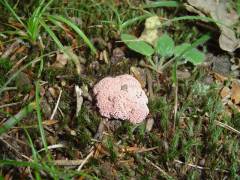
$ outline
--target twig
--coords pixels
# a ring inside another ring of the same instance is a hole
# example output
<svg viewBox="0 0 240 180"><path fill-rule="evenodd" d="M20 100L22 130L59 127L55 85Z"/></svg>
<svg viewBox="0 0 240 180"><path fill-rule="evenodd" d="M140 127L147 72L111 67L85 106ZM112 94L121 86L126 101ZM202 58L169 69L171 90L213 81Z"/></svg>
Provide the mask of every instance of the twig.
<svg viewBox="0 0 240 180"><path fill-rule="evenodd" d="M156 147L146 148L141 148L131 147L123 148L121 151L124 153L128 152L129 153L142 153L150 151L152 151L159 148L157 145Z"/></svg>
<svg viewBox="0 0 240 180"><path fill-rule="evenodd" d="M174 179L170 176L161 168L145 157L144 159L145 159L147 163L148 163L157 169L165 178L170 179Z"/></svg>
<svg viewBox="0 0 240 180"><path fill-rule="evenodd" d="M6 87L2 88L3 93L5 91L13 90L17 90L17 87Z"/></svg>
<svg viewBox="0 0 240 180"><path fill-rule="evenodd" d="M14 102L16 103L12 103L0 105L0 109L3 108L9 107L21 104L23 102Z"/></svg>
<svg viewBox="0 0 240 180"><path fill-rule="evenodd" d="M224 128L234 132L238 134L239 135L240 135L240 131L239 131L232 127L217 120L215 120L216 124L217 125Z"/></svg>
<svg viewBox="0 0 240 180"><path fill-rule="evenodd" d="M144 148L136 151L137 153L141 153L145 152L152 151L159 148L158 145L157 147L145 148L147 149Z"/></svg>
<svg viewBox="0 0 240 180"><path fill-rule="evenodd" d="M6 74L7 75L11 74L13 71L17 69L17 68L28 56L27 55L25 56L18 61Z"/></svg>
<svg viewBox="0 0 240 180"><path fill-rule="evenodd" d="M77 159L79 160L55 160L51 162L55 165L62 166L77 166L83 163L83 160L81 159Z"/></svg>
<svg viewBox="0 0 240 180"><path fill-rule="evenodd" d="M19 158L22 157L29 161L32 161L32 159L18 151L16 148L9 143L7 142L9 141L4 140L4 138L0 136L0 141L1 141L6 145L8 149L14 153L15 153L15 156L16 154Z"/></svg>
<svg viewBox="0 0 240 180"><path fill-rule="evenodd" d="M76 100L77 104L76 102L76 117L78 117L79 113L81 111L82 103L83 105L83 101L82 92L83 94L81 87L80 89L78 85L75 85Z"/></svg>
<svg viewBox="0 0 240 180"><path fill-rule="evenodd" d="M58 108L61 96L62 92L62 91L61 89L58 97L57 102L55 106L52 114L50 118L50 120L53 120L54 117Z"/></svg>
<svg viewBox="0 0 240 180"><path fill-rule="evenodd" d="M53 144L55 145L51 145L47 147L48 150L52 149L63 148L66 146L63 144ZM38 151L39 152L41 152L45 150L45 148L43 148Z"/></svg>
<svg viewBox="0 0 240 180"><path fill-rule="evenodd" d="M179 160L175 160L173 161L180 164L184 164L191 167L202 170L212 170L210 168L197 165L196 165L189 163L185 163ZM222 172L226 173L230 173L228 172L230 171L223 169L216 168L213 170Z"/></svg>
<svg viewBox="0 0 240 180"><path fill-rule="evenodd" d="M87 156L82 162L78 168L77 171L80 171L82 168L87 162L90 157L93 156L94 152L94 148L92 148L90 152Z"/></svg>

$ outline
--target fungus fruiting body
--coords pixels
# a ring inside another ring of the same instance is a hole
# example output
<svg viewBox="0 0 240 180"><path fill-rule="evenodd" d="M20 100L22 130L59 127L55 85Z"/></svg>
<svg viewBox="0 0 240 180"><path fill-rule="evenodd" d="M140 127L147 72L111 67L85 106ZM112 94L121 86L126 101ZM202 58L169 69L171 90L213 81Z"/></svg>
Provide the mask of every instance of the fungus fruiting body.
<svg viewBox="0 0 240 180"><path fill-rule="evenodd" d="M98 82L94 87L93 92L96 97L97 105L102 116L109 118L128 120L133 123L139 123L143 121L146 117L149 112L148 106L147 108L148 99L144 91L142 90L141 85L133 76L126 74L114 77L107 77Z"/></svg>

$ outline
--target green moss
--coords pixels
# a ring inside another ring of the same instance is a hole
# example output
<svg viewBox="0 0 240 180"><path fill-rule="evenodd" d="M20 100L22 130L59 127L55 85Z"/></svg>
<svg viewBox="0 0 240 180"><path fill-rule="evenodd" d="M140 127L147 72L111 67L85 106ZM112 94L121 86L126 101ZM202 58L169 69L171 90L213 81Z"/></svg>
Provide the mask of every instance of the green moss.
<svg viewBox="0 0 240 180"><path fill-rule="evenodd" d="M6 73L11 69L13 65L11 61L12 60L5 58L7 59L0 58L0 86L2 86L7 80Z"/></svg>

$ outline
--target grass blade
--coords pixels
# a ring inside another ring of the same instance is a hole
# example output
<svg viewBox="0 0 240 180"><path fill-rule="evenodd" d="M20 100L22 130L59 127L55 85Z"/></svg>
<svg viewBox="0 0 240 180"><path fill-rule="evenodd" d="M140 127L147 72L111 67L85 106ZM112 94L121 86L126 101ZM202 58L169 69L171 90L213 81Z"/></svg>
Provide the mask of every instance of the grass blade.
<svg viewBox="0 0 240 180"><path fill-rule="evenodd" d="M193 48L198 46L199 45L203 44L208 41L211 37L209 33L206 34L202 36L193 43L192 46Z"/></svg>
<svg viewBox="0 0 240 180"><path fill-rule="evenodd" d="M49 20L51 20L53 22L55 20L62 22L66 24L74 30L83 40L89 47L92 51L92 52L96 54L97 50L96 49L88 38L84 33L78 26L68 19L65 18L65 17L58 15L51 15L50 17L49 15Z"/></svg>
<svg viewBox="0 0 240 180"><path fill-rule="evenodd" d="M42 25L49 34L53 40L62 52L66 54L73 62L77 68L77 74L80 74L80 72L78 68L79 60L71 53L70 52L67 48L64 48L64 47L60 41L55 34L50 28L44 21L41 21L41 23ZM54 23L58 23L58 21L54 21Z"/></svg>
<svg viewBox="0 0 240 180"><path fill-rule="evenodd" d="M151 8L166 7L178 7L179 6L178 2L174 1L162 1L158 2L153 2L143 5L142 8Z"/></svg>
<svg viewBox="0 0 240 180"><path fill-rule="evenodd" d="M45 1L46 0L42 0L40 4L34 11L32 15L29 19L27 24L28 28L28 33L33 41L36 41L38 37L40 29L41 26L40 21L43 15L46 10L50 5L53 1L54 0L50 0L44 7Z"/></svg>
<svg viewBox="0 0 240 180"><path fill-rule="evenodd" d="M12 8L8 2L9 1L4 0L0 0L0 1L3 5L3 7L4 5L6 9L7 8L13 15L19 23L21 23L24 28L27 29L26 26L20 18L16 13L13 8Z"/></svg>
<svg viewBox="0 0 240 180"><path fill-rule="evenodd" d="M36 108L36 103L34 102L32 102L22 109L15 115L7 120L2 126L1 124L0 131L0 135L4 133L14 126L15 125L30 113Z"/></svg>
<svg viewBox="0 0 240 180"><path fill-rule="evenodd" d="M43 20L40 21L41 24L47 32L51 37L56 44L60 49L62 51L64 51L64 47L60 41L55 34Z"/></svg>
<svg viewBox="0 0 240 180"><path fill-rule="evenodd" d="M55 53L56 52L51 52L46 54L45 54L41 56L40 57L33 60L28 63L18 70L10 77L6 83L4 83L4 85L0 87L0 97L2 93L4 91L8 84L10 84L18 75L18 74L24 70L31 65L40 61L41 59L42 58L46 56L48 56Z"/></svg>
<svg viewBox="0 0 240 180"><path fill-rule="evenodd" d="M130 19L126 21L122 24L121 24L120 28L120 32L121 32L126 28L135 23L138 21L142 21L150 17L154 16L154 14L147 14L140 16Z"/></svg>
<svg viewBox="0 0 240 180"><path fill-rule="evenodd" d="M39 81L36 82L35 96L36 104L36 108L38 123L39 128L41 137L43 144L44 147L46 152L48 151L47 146L47 142L45 136L44 130L43 127L41 114L40 99L39 95L40 89Z"/></svg>
<svg viewBox="0 0 240 180"><path fill-rule="evenodd" d="M222 25L230 29L232 28L228 26L220 21L215 20L211 18L202 16L180 16L182 17L178 17L171 19L168 20L163 23L162 22L162 26L166 25L170 25L168 24L176 21L189 20L200 20L208 22L212 22L217 24Z"/></svg>
<svg viewBox="0 0 240 180"><path fill-rule="evenodd" d="M38 163L30 162L23 161L9 160L0 160L0 165L7 165L21 167L30 167L34 169L41 170L48 170L48 169L42 166Z"/></svg>

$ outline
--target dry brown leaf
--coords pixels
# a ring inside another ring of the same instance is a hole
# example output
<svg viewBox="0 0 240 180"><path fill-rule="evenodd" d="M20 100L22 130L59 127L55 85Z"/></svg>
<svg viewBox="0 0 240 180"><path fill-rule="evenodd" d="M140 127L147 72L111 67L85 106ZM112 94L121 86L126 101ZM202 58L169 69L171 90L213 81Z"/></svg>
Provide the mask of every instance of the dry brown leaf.
<svg viewBox="0 0 240 180"><path fill-rule="evenodd" d="M223 87L220 93L220 95L223 99L224 98L230 97L231 93L231 90L227 87Z"/></svg>
<svg viewBox="0 0 240 180"><path fill-rule="evenodd" d="M64 68L68 61L68 59L67 55L66 55L62 53L57 53L56 60L51 66L51 67L56 68Z"/></svg>
<svg viewBox="0 0 240 180"><path fill-rule="evenodd" d="M214 73L213 75L216 80L216 81L223 82L228 79L227 78L227 77L224 76L218 73Z"/></svg>
<svg viewBox="0 0 240 180"><path fill-rule="evenodd" d="M68 60L70 60L74 63L76 67L76 71L79 76L83 70L83 66L81 65L82 61L86 61L84 59L76 55L71 47L66 47L68 46L64 47L64 53L58 53L56 59L56 60L51 66L55 68L62 68L66 65Z"/></svg>
<svg viewBox="0 0 240 180"><path fill-rule="evenodd" d="M139 82L140 83L142 88L144 88L146 85L146 72L143 70L145 69L139 68L132 66L130 69L130 71L133 75Z"/></svg>
<svg viewBox="0 0 240 180"><path fill-rule="evenodd" d="M53 97L55 98L59 95L58 94L55 88L53 87L49 87L48 90Z"/></svg>
<svg viewBox="0 0 240 180"><path fill-rule="evenodd" d="M219 38L219 42L220 48L226 51L232 52L236 50L236 49L240 47L240 39L237 39L237 38L234 31L233 30L229 28L233 25L238 22L238 18L239 18L238 14L233 9L229 9L227 6L227 1L223 1L209 0L188 0L189 5L186 6L187 10L198 14L201 16L208 15L212 18L217 22L221 22L221 24L219 23L216 25L220 28L221 34Z"/></svg>
<svg viewBox="0 0 240 180"><path fill-rule="evenodd" d="M42 122L44 126L45 125L48 126L53 125L59 122L58 120L46 120Z"/></svg>
<svg viewBox="0 0 240 180"><path fill-rule="evenodd" d="M231 98L234 104L239 104L240 102L240 83L236 81L235 80L232 84L231 94Z"/></svg>

